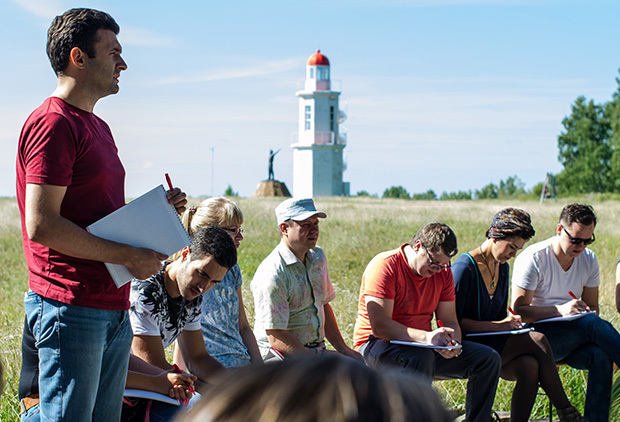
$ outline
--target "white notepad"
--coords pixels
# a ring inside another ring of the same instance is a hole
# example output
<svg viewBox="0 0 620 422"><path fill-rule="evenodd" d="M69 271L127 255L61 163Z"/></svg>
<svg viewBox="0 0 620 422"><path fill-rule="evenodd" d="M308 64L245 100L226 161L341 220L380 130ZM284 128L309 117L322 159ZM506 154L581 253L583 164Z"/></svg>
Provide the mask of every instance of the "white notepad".
<svg viewBox="0 0 620 422"><path fill-rule="evenodd" d="M579 314L574 314L566 316L560 316L543 319L535 321L529 324L534 324L550 322L565 322L575 320L592 313L596 313L593 311L586 311L588 312L577 313Z"/></svg>
<svg viewBox="0 0 620 422"><path fill-rule="evenodd" d="M507 334L510 335L516 335L534 331L534 328L530 327L531 328L527 328L512 330L498 331L484 332L470 333L465 336L466 337L486 336L501 335Z"/></svg>
<svg viewBox="0 0 620 422"><path fill-rule="evenodd" d="M131 397L140 398L159 401L165 403L178 406L181 404L179 400L164 395L159 393L150 391L134 389L124 389L124 397Z"/></svg>
<svg viewBox="0 0 620 422"><path fill-rule="evenodd" d="M411 346L416 347L424 348L439 349L446 349L450 350L457 349L461 348L463 346L461 344L446 346L441 346L429 344L410 341L392 340L390 340L390 343L394 344Z"/></svg>
<svg viewBox="0 0 620 422"><path fill-rule="evenodd" d="M99 237L137 247L148 248L169 256L191 244L191 239L181 222L175 208L167 202L164 186L160 185L155 188L87 227L89 232ZM107 268L115 283L119 288L134 278L125 266L117 264L105 263Z"/></svg>

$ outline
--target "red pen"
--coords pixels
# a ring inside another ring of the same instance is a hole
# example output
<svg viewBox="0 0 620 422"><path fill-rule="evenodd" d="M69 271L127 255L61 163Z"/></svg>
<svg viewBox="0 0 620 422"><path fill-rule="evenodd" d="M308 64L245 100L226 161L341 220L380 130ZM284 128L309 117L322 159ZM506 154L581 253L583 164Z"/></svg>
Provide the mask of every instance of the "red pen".
<svg viewBox="0 0 620 422"><path fill-rule="evenodd" d="M444 328L444 326L442 322L440 322L442 321L438 319L437 322L438 326L442 328Z"/></svg>
<svg viewBox="0 0 620 422"><path fill-rule="evenodd" d="M574 294L572 291L570 291L568 292L571 297L576 300L579 300Z"/></svg>
<svg viewBox="0 0 620 422"><path fill-rule="evenodd" d="M173 183L172 185L171 179L168 173L165 173L165 177L170 190L173 190Z"/></svg>
<svg viewBox="0 0 620 422"><path fill-rule="evenodd" d="M507 309L508 309L508 310L513 316L516 315L512 308L509 305ZM523 328L523 324L520 324L520 328L522 329Z"/></svg>
<svg viewBox="0 0 620 422"><path fill-rule="evenodd" d="M183 372L177 364L173 364L173 368L174 372L181 374L185 373ZM196 395L196 393L191 384L190 383L186 383L187 386L194 395Z"/></svg>

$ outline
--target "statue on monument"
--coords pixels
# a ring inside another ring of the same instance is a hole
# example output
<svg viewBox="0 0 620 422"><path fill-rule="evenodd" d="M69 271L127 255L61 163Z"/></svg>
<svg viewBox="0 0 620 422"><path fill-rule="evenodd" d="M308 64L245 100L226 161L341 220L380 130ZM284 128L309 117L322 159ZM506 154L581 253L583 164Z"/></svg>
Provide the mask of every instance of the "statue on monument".
<svg viewBox="0 0 620 422"><path fill-rule="evenodd" d="M275 155L282 149L278 149L278 150L274 152L274 151L270 149L269 151L268 166L268 180L270 181L275 180L274 178L273 163Z"/></svg>
<svg viewBox="0 0 620 422"><path fill-rule="evenodd" d="M284 182L282 182L275 180L273 166L274 157L279 153L281 149L274 151L270 148L268 159L268 179L260 182L259 183L252 197L292 197Z"/></svg>

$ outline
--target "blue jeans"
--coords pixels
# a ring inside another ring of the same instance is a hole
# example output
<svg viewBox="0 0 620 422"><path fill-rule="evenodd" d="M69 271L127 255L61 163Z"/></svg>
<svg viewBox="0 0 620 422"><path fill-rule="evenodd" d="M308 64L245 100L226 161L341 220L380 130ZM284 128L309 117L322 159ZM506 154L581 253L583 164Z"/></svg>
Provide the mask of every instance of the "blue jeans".
<svg viewBox="0 0 620 422"><path fill-rule="evenodd" d="M430 384L435 376L442 378L457 379L468 378L466 404L466 421L488 422L490 418L501 367L501 359L498 353L491 348L474 342L464 341L461 356L450 359L446 359L431 349L392 344L387 341L375 338L371 336L368 342L361 346L359 351L364 357L369 366L375 367L386 366L395 367L406 373L411 373L419 376Z"/></svg>
<svg viewBox="0 0 620 422"><path fill-rule="evenodd" d="M184 413L184 405L176 406L169 404L156 401L153 401L150 409L149 418L151 422L169 422L175 419L175 417L183 413Z"/></svg>
<svg viewBox="0 0 620 422"><path fill-rule="evenodd" d="M39 422L40 420L40 405L38 404L29 409L21 415L20 420L20 422Z"/></svg>
<svg viewBox="0 0 620 422"><path fill-rule="evenodd" d="M66 304L40 296L30 290L25 299L25 311L28 325L34 336L39 354L39 373L40 417L41 421L88 421L103 422L116 421L120 419L123 394L127 372L132 333L127 312L80 307Z"/></svg>
<svg viewBox="0 0 620 422"><path fill-rule="evenodd" d="M556 361L563 361L575 369L588 369L588 380L584 416L591 422L597 422L608 421L612 380L613 362L620 366L620 335L610 323L593 314L589 314L576 320L565 322L535 324L536 330L546 335L552 348Z"/></svg>

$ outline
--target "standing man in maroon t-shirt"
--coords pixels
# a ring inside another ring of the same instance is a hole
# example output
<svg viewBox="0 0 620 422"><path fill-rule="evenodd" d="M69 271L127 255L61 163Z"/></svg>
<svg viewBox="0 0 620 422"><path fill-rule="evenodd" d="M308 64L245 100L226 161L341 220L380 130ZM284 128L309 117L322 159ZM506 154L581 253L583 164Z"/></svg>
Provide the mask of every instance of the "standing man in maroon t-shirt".
<svg viewBox="0 0 620 422"><path fill-rule="evenodd" d="M25 299L26 321L34 336L39 355L39 379L40 413L42 420L93 421L119 421L132 335L127 313L130 284L117 289L102 262L124 264L137 279L146 279L158 271L165 256L155 251L109 241L89 234L85 227L124 205L124 172L111 131L105 122L92 113L98 99L119 92L119 74L128 67L121 56L122 49L117 39L119 25L106 13L90 9L72 9L54 19L48 31L47 53L58 79L57 88L47 100L28 117L20 136L17 160L17 199L21 215L24 251L29 271L29 291ZM178 188L168 192L169 202L182 212L186 202L185 195Z"/></svg>

